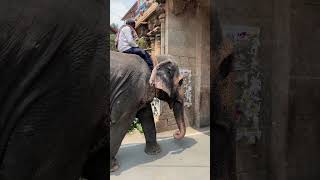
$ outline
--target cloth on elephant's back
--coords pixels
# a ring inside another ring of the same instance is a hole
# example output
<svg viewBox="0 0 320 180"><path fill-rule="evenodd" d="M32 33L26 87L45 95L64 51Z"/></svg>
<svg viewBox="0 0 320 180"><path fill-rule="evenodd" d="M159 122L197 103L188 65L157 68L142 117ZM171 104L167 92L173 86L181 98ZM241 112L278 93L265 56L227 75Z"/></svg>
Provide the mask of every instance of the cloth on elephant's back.
<svg viewBox="0 0 320 180"><path fill-rule="evenodd" d="M125 93L132 88L141 88L141 86L145 86L148 82L147 76L149 78L151 73L147 65L142 58L136 55L132 54L128 54L111 51L110 54L110 108L112 108L120 94ZM143 88L141 93L144 93L145 88ZM129 99L134 97L128 97Z"/></svg>
<svg viewBox="0 0 320 180"><path fill-rule="evenodd" d="M76 1L64 0L34 0L26 1L11 0L0 2L0 79L1 83L0 94L0 166L2 163L9 139L12 139L13 132L24 123L31 121L30 113L35 113L33 120L38 123L41 122L45 125L45 121L41 121L43 116L51 117L59 122L59 114L69 110L68 102L71 98L79 96L79 102L82 94L89 92L87 89L80 89L81 93L68 94L60 98L58 94L64 92L68 84L77 83L86 83L91 80L85 76L93 76L89 78L95 79L94 75L88 73L88 69L92 67L92 63L82 60L90 57L92 62L96 62L98 57L103 62L106 47L104 45L106 28L102 26L106 20L104 7L105 2L101 0L94 1L80 0ZM26 137L36 136L34 131L38 128L35 124L27 124L16 134L20 134L26 133ZM51 124L47 128L51 130L56 128L57 132L63 128L57 128L66 124ZM50 102L47 98L53 98L50 106L55 106L50 113L44 111ZM83 76L76 77L73 73L79 72L82 67L83 71ZM46 145L51 145L52 141L47 138ZM20 122L21 118L29 114L29 118L23 118L24 122ZM35 107L40 107L40 101L43 109L36 110ZM83 82L75 81L69 81L82 78ZM100 63L101 68L105 68L104 63ZM90 85L94 85L95 82L89 82ZM96 92L93 87L92 93ZM88 104L94 105L91 101ZM38 147L32 144L35 149ZM74 57L75 62L71 62ZM88 67L84 67L87 63ZM51 148L52 151L56 149ZM67 97L69 95L73 97Z"/></svg>

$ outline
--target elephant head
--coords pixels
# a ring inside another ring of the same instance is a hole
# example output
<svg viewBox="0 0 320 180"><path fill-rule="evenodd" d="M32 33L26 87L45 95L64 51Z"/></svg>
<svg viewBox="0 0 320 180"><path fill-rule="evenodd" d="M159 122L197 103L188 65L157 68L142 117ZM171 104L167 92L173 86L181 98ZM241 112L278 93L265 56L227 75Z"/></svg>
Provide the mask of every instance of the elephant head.
<svg viewBox="0 0 320 180"><path fill-rule="evenodd" d="M149 81L150 85L156 88L156 96L161 100L166 101L169 105L170 109L173 109L175 118L178 126L179 130L175 132L174 137L177 139L182 139L185 135L186 131L186 127L184 119L184 95L182 87L183 81L183 76L180 75L179 69L176 63L166 58L168 60L163 61L156 65L152 72L151 76ZM160 59L158 56L158 60Z"/></svg>

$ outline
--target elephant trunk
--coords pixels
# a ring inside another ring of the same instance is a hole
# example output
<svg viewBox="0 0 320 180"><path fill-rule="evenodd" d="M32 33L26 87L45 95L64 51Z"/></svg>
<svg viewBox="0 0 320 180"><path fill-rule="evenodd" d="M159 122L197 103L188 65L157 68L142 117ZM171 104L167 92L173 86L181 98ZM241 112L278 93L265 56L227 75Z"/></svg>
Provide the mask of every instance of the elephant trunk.
<svg viewBox="0 0 320 180"><path fill-rule="evenodd" d="M179 130L177 130L174 134L174 138L178 140L182 139L185 135L186 133L186 129L184 117L184 112L183 103L177 102L176 102L173 107L174 114Z"/></svg>

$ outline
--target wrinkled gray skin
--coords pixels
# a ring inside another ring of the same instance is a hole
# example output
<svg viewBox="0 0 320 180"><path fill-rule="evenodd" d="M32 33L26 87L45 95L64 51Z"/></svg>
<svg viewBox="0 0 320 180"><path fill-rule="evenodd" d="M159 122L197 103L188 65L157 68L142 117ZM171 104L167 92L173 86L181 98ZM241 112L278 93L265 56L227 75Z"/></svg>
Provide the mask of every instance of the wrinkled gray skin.
<svg viewBox="0 0 320 180"><path fill-rule="evenodd" d="M183 79L179 74L179 70L176 64L170 60L164 61L158 64L151 73L146 64L141 58L135 55L123 54L124 53L111 52L110 57L110 111L111 115L110 140L110 155L111 159L110 164L110 171L115 171L119 166L115 158L124 137L135 117L136 117L141 121L144 131L145 141L146 139L145 154L154 155L160 152L160 147L156 140L156 130L150 103L156 97L167 102L173 110L179 130L174 135L175 139L180 139L184 137L186 130L184 119L183 100L183 94L181 86Z"/></svg>
<svg viewBox="0 0 320 180"><path fill-rule="evenodd" d="M0 180L78 180L82 176L89 180L104 180L108 178L106 171L108 167L106 146L100 146L109 134L104 117L109 98L107 92L109 86L107 81L109 61L106 57L107 49L107 26L106 13L108 8L106 0L30 0L26 1L16 0L0 1L0 138Z"/></svg>
<svg viewBox="0 0 320 180"><path fill-rule="evenodd" d="M232 108L223 108L222 102L225 97L222 95L233 96L228 92L231 90L226 88L221 85L223 81L228 81L229 75L233 70L234 58L234 52L225 58L220 55L224 53L223 44L224 39L219 16L215 5L213 5L211 19L212 29L211 33L213 34L211 44L212 49L211 54L213 61L211 64L211 69L217 69L211 76L210 80L211 102L212 104L211 108L211 112L213 112L213 125L212 125L214 133L213 136L213 175L214 179L220 180L225 179L233 179L232 175L234 162L233 141L234 137L232 129L232 120L228 117L233 117L232 112Z"/></svg>

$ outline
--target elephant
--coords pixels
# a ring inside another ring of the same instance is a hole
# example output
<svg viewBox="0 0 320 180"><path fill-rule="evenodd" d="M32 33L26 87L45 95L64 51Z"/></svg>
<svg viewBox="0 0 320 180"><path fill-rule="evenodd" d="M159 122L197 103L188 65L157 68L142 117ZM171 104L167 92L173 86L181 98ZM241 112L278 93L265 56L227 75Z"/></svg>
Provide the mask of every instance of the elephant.
<svg viewBox="0 0 320 180"><path fill-rule="evenodd" d="M106 121L106 111L109 98L107 93L109 86L108 75L109 63L106 57L107 51L107 2L103 0L31 0L25 1L12 0L0 2L0 130L0 180L78 180L82 176L89 180L98 180L107 179L106 169L108 169L106 146L99 145L108 137L108 125Z"/></svg>
<svg viewBox="0 0 320 180"><path fill-rule="evenodd" d="M211 45L212 49L211 54L212 59L211 68L210 89L211 93L210 100L212 104L211 109L213 116L212 128L214 133L213 136L213 175L214 179L232 179L234 168L234 142L234 133L233 128L234 120L237 119L237 115L235 103L235 94L234 69L235 53L231 43L223 36L223 32L215 3L213 5L211 22L212 26L212 38Z"/></svg>
<svg viewBox="0 0 320 180"><path fill-rule="evenodd" d="M184 119L184 95L182 86L184 77L180 75L178 66L173 60L172 56L166 55L158 56L158 60L163 59L160 63L156 65L152 71L148 68L147 64L137 55L126 54L112 51L110 54L110 117L111 121L110 128L110 171L114 172L120 167L115 157L126 134L135 117L137 117L141 122L144 132L146 144L144 150L146 154L153 155L160 153L161 149L156 140L156 129L150 102L151 103L154 97L155 97L168 103L170 108L173 109L174 115L179 129L174 134L174 138L180 140L186 135L186 127Z"/></svg>

